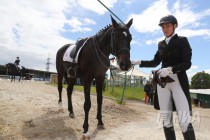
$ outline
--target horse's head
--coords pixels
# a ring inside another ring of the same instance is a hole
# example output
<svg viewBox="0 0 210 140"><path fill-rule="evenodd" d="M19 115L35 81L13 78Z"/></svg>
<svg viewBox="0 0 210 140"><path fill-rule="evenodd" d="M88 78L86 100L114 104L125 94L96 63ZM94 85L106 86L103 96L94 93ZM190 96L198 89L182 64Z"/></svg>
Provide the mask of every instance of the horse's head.
<svg viewBox="0 0 210 140"><path fill-rule="evenodd" d="M8 68L12 66L10 65L12 64L8 63L4 65Z"/></svg>
<svg viewBox="0 0 210 140"><path fill-rule="evenodd" d="M117 62L120 67L121 70L126 71L131 67L130 54L130 43L132 39L132 37L129 30L130 26L132 25L133 19L132 19L125 25L118 24L111 16L112 22L112 27L113 27L111 35L111 40L112 54L116 56L117 58Z"/></svg>
<svg viewBox="0 0 210 140"><path fill-rule="evenodd" d="M15 64L13 63L8 63L6 64L5 64L8 69L12 69L16 68Z"/></svg>
<svg viewBox="0 0 210 140"><path fill-rule="evenodd" d="M11 72L12 67L11 63L8 63L4 65L7 67L7 75L10 70Z"/></svg>

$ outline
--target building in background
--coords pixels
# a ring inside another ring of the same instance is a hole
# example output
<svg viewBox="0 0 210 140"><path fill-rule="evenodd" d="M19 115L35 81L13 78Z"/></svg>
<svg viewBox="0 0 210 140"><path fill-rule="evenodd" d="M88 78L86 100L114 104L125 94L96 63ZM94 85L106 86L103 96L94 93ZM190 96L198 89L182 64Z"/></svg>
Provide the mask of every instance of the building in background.
<svg viewBox="0 0 210 140"><path fill-rule="evenodd" d="M110 85L119 86L123 86L125 79L127 80L127 86L143 86L146 81L151 80L152 76L152 74L148 74L136 68L130 70L126 72L120 70L119 65L118 67L117 63L115 59L113 60L111 60L111 64L110 69L108 73L109 75L107 80L107 84ZM125 76L126 73L126 78Z"/></svg>

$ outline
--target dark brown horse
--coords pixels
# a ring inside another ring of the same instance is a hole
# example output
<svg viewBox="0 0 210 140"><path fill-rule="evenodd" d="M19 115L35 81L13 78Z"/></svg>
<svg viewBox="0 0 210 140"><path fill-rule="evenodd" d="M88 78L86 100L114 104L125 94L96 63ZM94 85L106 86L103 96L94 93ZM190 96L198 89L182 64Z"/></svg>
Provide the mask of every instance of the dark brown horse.
<svg viewBox="0 0 210 140"><path fill-rule="evenodd" d="M95 77L97 96L97 102L98 106L97 110L98 128L104 128L104 124L102 120L102 99L103 101L102 93L102 89L105 78L105 74L108 69L110 65L109 55L111 54L117 57L117 61L119 66L121 70L126 71L131 67L130 54L130 43L132 39L129 29L132 24L132 19L125 25L118 24L111 16L112 24L108 26L99 32L94 36L84 39L79 40L76 44L77 46L83 44L83 47L78 58L78 63L71 63L63 60L63 56L66 51L72 44L67 44L60 48L57 53L56 60L56 66L58 74L58 83L59 99L59 103L63 102L62 101L62 80L64 76L67 78L68 85L67 89L68 105L68 109L70 113L69 116L74 118L74 114L72 104L72 93L73 87L75 83L76 78L79 77L83 79L84 93L85 100L84 105L85 117L83 127L85 135L88 131L88 121L89 111L91 107L90 90L92 81Z"/></svg>
<svg viewBox="0 0 210 140"><path fill-rule="evenodd" d="M8 63L6 64L5 64L7 68L7 74L12 76L11 81L12 83L13 79L15 82L15 76L19 76L19 81L18 79L19 83L22 77L22 81L25 74L25 70L26 71L25 67L21 66L21 69L19 70L16 65L17 64L12 63Z"/></svg>

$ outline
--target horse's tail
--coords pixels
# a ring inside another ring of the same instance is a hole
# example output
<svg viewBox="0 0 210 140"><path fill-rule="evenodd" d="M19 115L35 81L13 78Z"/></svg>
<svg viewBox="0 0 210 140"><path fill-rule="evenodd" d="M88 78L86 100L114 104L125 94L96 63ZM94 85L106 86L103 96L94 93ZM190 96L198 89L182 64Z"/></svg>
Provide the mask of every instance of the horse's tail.
<svg viewBox="0 0 210 140"><path fill-rule="evenodd" d="M65 45L58 50L56 56L56 66L57 72L59 72L61 67L63 67L62 60L63 62L63 56L65 52L68 48L70 45L71 44L67 44Z"/></svg>
<svg viewBox="0 0 210 140"><path fill-rule="evenodd" d="M58 50L56 56L56 69L58 74L57 78L58 82L58 87L59 97L59 101L58 101L61 106L62 100L62 93L63 83L62 83L64 75L65 75L65 71L63 65L63 56L65 52L69 46L69 44L67 44L65 45Z"/></svg>
<svg viewBox="0 0 210 140"><path fill-rule="evenodd" d="M6 75L8 75L8 64L5 64L6 68L7 68Z"/></svg>

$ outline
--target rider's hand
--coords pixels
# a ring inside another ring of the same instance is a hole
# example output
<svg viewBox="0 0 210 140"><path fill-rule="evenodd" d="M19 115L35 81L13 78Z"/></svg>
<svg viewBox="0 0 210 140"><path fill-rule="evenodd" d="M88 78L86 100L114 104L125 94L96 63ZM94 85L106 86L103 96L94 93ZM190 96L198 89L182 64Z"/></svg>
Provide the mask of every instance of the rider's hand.
<svg viewBox="0 0 210 140"><path fill-rule="evenodd" d="M132 65L136 66L134 65L140 65L141 64L141 60L137 60L139 61L134 61L133 60Z"/></svg>
<svg viewBox="0 0 210 140"><path fill-rule="evenodd" d="M172 69L172 67L166 67L168 68L163 68L158 71L157 73L159 77L165 77L169 75L169 74L173 74Z"/></svg>

